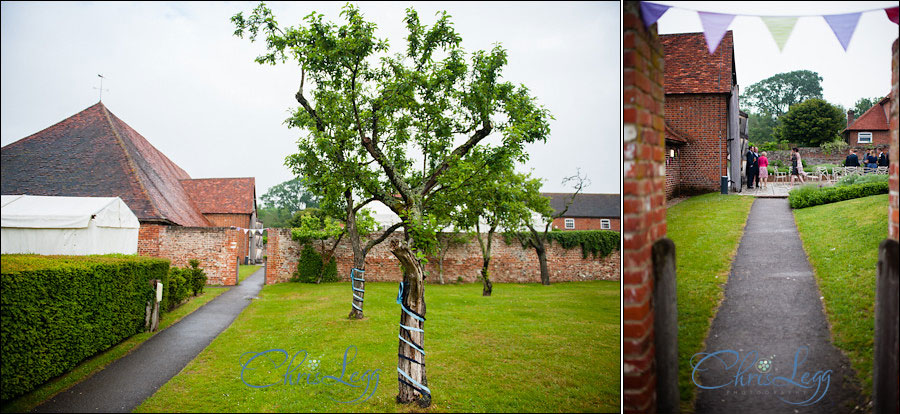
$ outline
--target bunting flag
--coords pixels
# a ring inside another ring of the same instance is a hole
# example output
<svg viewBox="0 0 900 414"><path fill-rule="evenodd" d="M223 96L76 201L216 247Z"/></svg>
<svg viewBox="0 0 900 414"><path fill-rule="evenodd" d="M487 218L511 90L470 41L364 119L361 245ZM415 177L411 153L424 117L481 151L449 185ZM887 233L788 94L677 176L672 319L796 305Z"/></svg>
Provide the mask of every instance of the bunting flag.
<svg viewBox="0 0 900 414"><path fill-rule="evenodd" d="M767 16L762 18L763 22L765 23L777 45L780 52L783 50L787 40L792 32L797 20L797 17L781 17Z"/></svg>
<svg viewBox="0 0 900 414"><path fill-rule="evenodd" d="M704 32L710 55L714 53L725 34L732 20L733 20L736 15L706 12L698 12Z"/></svg>
<svg viewBox="0 0 900 414"><path fill-rule="evenodd" d="M850 14L830 15L823 16L845 50L846 51L854 32L860 17L862 13L848 13Z"/></svg>
<svg viewBox="0 0 900 414"><path fill-rule="evenodd" d="M250 232L254 234L260 234L260 235L268 229L266 228L257 228L251 229L234 226L232 226L229 228L243 231L246 235L246 233Z"/></svg>
<svg viewBox="0 0 900 414"><path fill-rule="evenodd" d="M900 14L900 7L889 8L868 10L851 13L831 15L818 15L814 17L823 17L837 38L843 49L847 50L862 13L870 11L884 10L889 20L898 25L898 14ZM701 22L710 54L714 54L719 44L727 31L729 26L737 14L717 13L691 10L697 12ZM809 17L807 16L764 16L754 15L762 19L776 43L780 51L782 51L796 24L798 17ZM671 8L682 8L655 3L642 1L640 4L643 23L648 27L655 23Z"/></svg>

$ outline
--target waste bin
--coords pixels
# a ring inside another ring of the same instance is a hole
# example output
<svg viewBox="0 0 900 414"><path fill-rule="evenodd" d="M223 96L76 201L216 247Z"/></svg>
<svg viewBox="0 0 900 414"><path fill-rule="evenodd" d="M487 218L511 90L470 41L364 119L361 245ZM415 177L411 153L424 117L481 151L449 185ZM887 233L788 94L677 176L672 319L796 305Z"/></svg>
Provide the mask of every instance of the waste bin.
<svg viewBox="0 0 900 414"><path fill-rule="evenodd" d="M720 184L720 188L721 194L726 195L728 194L728 177L726 176L721 176Z"/></svg>

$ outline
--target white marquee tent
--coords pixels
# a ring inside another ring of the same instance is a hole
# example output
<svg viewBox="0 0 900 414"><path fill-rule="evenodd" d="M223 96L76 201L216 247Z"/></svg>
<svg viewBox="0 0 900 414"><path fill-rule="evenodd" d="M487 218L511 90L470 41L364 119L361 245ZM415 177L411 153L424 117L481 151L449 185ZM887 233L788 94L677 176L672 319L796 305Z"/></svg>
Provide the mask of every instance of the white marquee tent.
<svg viewBox="0 0 900 414"><path fill-rule="evenodd" d="M3 254L24 253L33 253L47 255L78 255L118 253L137 254L139 221L127 205L118 197L65 197L14 195L2 195L2 227L0 233Z"/></svg>

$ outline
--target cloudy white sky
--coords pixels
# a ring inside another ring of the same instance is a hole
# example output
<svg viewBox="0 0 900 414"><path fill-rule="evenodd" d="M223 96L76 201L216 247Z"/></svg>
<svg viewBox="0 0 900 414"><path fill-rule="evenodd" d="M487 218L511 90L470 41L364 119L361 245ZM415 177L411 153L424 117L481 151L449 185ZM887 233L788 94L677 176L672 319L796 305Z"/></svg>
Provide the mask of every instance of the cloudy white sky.
<svg viewBox="0 0 900 414"><path fill-rule="evenodd" d="M103 101L110 111L134 128L194 178L256 176L258 197L272 186L293 177L282 161L294 150L298 132L283 125L289 110L297 106L294 96L300 79L297 65L262 66L252 61L265 46L234 37L229 17L240 11L250 12L256 2L150 3L113 2L79 3L2 2L2 146L50 126L98 102L99 73L105 75ZM531 160L526 168L545 180L543 191L566 192L560 180L580 169L593 183L585 192L618 193L620 172L620 24L618 2L477 3L473 2L358 2L365 18L378 24L377 36L390 40L393 51L405 46L404 9L413 5L424 23L431 25L437 10L448 10L467 51L490 48L499 41L509 53L504 79L525 84L555 116L549 143L530 146ZM296 25L313 10L324 14L327 19L341 22L338 13L344 2L270 3L280 25Z"/></svg>
<svg viewBox="0 0 900 414"><path fill-rule="evenodd" d="M748 1L736 2L674 1L656 1L654 2L673 6L658 21L659 34L702 32L702 26L695 10L722 13L738 14L729 27L734 33L734 47L738 82L742 91L752 84L778 73L807 69L816 72L822 77L823 96L826 100L850 108L861 97L885 97L891 89L891 44L898 36L898 26L888 20L883 10L863 12L846 53L821 15L847 13L898 6L896 1L792 2L788 1L770 2ZM781 16L807 16L799 18L789 39L781 53L762 20L758 15Z"/></svg>

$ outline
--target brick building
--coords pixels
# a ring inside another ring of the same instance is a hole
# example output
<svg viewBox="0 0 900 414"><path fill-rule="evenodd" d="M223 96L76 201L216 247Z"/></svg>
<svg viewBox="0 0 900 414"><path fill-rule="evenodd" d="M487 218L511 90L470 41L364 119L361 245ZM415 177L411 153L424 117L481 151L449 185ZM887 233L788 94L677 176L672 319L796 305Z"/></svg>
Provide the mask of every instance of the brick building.
<svg viewBox="0 0 900 414"><path fill-rule="evenodd" d="M553 221L552 228L562 230L605 230L620 231L620 221L621 215L619 194L580 193L575 198L565 214ZM556 214L565 209L565 205L571 198L572 193L542 193L542 195L551 199L551 206Z"/></svg>
<svg viewBox="0 0 900 414"><path fill-rule="evenodd" d="M173 258L173 264L180 263L181 252L162 249L166 242L159 239L168 233L164 227L205 227L228 226L252 227L256 220L254 178L192 179L186 172L153 146L141 135L113 114L102 103L98 103L46 129L2 147L2 194L22 194L52 196L120 197L140 220L138 254ZM235 256L241 258L248 254L249 239L247 234L240 234Z"/></svg>
<svg viewBox="0 0 900 414"><path fill-rule="evenodd" d="M739 132L738 88L735 65L732 32L728 30L714 54L710 55L703 33L691 33L659 35L664 55L665 126L666 194L670 197L676 193L708 192L719 190L721 176L740 177L740 163L735 164L737 169L730 166L730 152L742 153ZM733 189L739 189L740 181L729 177Z"/></svg>
<svg viewBox="0 0 900 414"><path fill-rule="evenodd" d="M888 120L891 112L891 95L889 94L856 119L855 114L853 110L848 110L847 115L847 126L841 133L845 141L852 147L888 147L890 144L890 133Z"/></svg>

